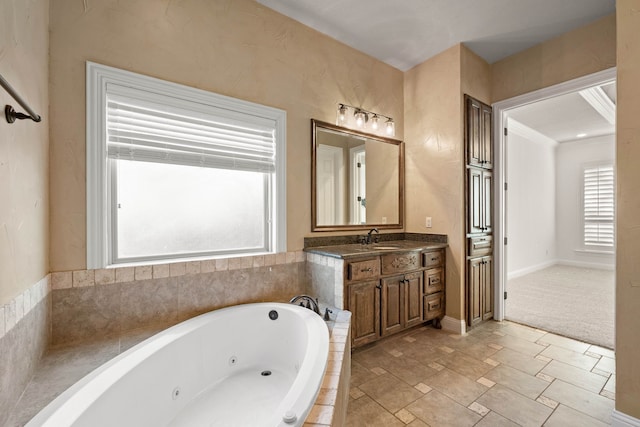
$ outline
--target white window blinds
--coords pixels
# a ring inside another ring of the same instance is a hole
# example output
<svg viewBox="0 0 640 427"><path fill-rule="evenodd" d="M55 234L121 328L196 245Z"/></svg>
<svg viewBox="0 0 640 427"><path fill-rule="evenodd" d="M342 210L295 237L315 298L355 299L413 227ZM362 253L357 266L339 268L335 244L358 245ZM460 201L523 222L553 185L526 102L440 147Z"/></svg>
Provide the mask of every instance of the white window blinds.
<svg viewBox="0 0 640 427"><path fill-rule="evenodd" d="M249 123L218 116L213 112L194 111L177 106L124 96L107 93L107 149L109 158L154 162L259 172L273 173L275 169L275 128L267 124L263 127L254 123Z"/></svg>
<svg viewBox="0 0 640 427"><path fill-rule="evenodd" d="M584 169L584 242L585 246L600 246L613 247L614 243L614 171L612 165L603 165L605 166L589 167Z"/></svg>

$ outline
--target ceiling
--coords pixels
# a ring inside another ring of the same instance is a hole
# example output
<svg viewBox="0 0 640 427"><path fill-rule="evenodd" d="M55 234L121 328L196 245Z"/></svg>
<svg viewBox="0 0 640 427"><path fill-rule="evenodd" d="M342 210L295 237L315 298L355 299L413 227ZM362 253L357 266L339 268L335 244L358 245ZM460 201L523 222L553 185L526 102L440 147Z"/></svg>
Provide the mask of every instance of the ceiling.
<svg viewBox="0 0 640 427"><path fill-rule="evenodd" d="M579 92L570 93L523 106L508 111L508 117L514 119L524 125L560 143L585 138L615 134L615 120L616 82L600 86L591 91L592 96L585 92L586 97ZM597 88L602 88L601 92Z"/></svg>
<svg viewBox="0 0 640 427"><path fill-rule="evenodd" d="M615 11L615 0L405 0L399 1L375 0L256 0L262 4L403 71L405 71L456 44L463 43L488 62L492 63L544 41L596 20Z"/></svg>

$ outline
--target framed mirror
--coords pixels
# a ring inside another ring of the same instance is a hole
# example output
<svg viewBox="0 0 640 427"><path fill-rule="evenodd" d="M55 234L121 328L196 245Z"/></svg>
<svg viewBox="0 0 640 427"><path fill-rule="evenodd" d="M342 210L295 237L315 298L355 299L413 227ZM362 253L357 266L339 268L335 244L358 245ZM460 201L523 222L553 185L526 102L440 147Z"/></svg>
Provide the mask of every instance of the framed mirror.
<svg viewBox="0 0 640 427"><path fill-rule="evenodd" d="M404 210L404 145L402 141L368 134L312 119L312 231L329 231L366 229L374 227L381 229L403 228Z"/></svg>

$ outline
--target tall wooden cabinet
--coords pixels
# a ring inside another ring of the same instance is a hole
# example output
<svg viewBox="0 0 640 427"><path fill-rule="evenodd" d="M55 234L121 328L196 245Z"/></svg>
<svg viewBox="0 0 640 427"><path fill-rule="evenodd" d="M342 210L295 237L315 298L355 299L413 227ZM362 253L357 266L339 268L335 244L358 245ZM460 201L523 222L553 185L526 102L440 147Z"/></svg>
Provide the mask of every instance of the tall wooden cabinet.
<svg viewBox="0 0 640 427"><path fill-rule="evenodd" d="M465 113L466 193L466 226L467 248L466 301L467 326L472 327L486 320L493 318L493 296L494 292L493 271L493 171L492 107L465 94Z"/></svg>

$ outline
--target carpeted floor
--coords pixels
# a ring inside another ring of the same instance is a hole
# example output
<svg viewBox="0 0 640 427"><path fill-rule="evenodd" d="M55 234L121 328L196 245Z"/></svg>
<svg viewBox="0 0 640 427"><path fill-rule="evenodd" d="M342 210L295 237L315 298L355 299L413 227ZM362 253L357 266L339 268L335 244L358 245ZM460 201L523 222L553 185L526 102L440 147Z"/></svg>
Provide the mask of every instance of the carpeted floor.
<svg viewBox="0 0 640 427"><path fill-rule="evenodd" d="M508 296L505 315L506 319L604 347L614 349L615 327L615 276L614 271L555 265L530 274L509 280L507 284Z"/></svg>

